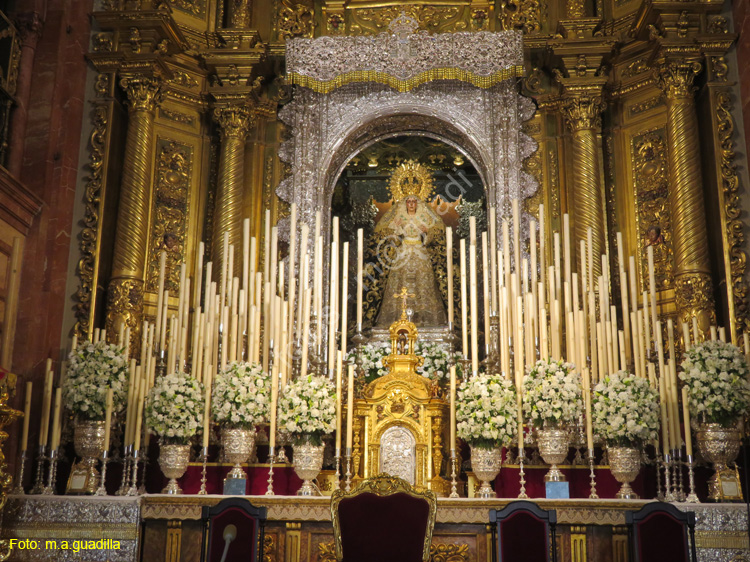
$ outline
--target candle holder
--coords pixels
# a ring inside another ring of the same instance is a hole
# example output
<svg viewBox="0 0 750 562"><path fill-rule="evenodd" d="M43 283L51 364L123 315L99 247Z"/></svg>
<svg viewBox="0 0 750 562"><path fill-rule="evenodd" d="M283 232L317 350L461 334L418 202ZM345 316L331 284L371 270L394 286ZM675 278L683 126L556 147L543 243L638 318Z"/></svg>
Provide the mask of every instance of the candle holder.
<svg viewBox="0 0 750 562"><path fill-rule="evenodd" d="M588 458L590 473L590 492L589 499L599 499L596 489L596 484L594 466L594 449L590 448L588 450Z"/></svg>
<svg viewBox="0 0 750 562"><path fill-rule="evenodd" d="M351 471L352 449L347 447L345 451L346 464L345 491L347 492L351 491L351 478L352 474Z"/></svg>
<svg viewBox="0 0 750 562"><path fill-rule="evenodd" d="M198 495L207 495L207 489L206 485L207 481L207 468L208 450L208 446L202 448L202 455L201 453L202 461L201 486Z"/></svg>
<svg viewBox="0 0 750 562"><path fill-rule="evenodd" d="M672 467L672 461L668 453L664 453L664 501L672 502L676 499L674 494L672 491L672 473L671 475Z"/></svg>
<svg viewBox="0 0 750 562"><path fill-rule="evenodd" d="M40 445L38 451L35 480L35 483L30 493L33 494L41 494L44 488L44 464L47 459L46 454L46 445Z"/></svg>
<svg viewBox="0 0 750 562"><path fill-rule="evenodd" d="M695 491L694 463L693 456L691 455L687 455L687 460L689 483L689 487L690 491L686 498L685 502L696 503L701 503Z"/></svg>
<svg viewBox="0 0 750 562"><path fill-rule="evenodd" d="M675 452L675 466L677 486L677 501L685 501L686 495L683 486L683 475L682 466L684 463L681 449L677 449Z"/></svg>
<svg viewBox="0 0 750 562"><path fill-rule="evenodd" d="M56 478L58 455L58 450L56 449L51 451L49 458L50 464L48 473L47 484L42 491L42 495L54 495L56 486Z"/></svg>
<svg viewBox="0 0 750 562"><path fill-rule="evenodd" d="M148 448L147 444L143 446L145 447L141 449L142 463L140 482L141 482L138 488L138 494L142 495L146 493L145 484L146 486L146 478L147 468L149 464Z"/></svg>
<svg viewBox="0 0 750 562"><path fill-rule="evenodd" d="M465 356L461 356L463 357L458 361L461 366L461 379L464 381L468 379L471 372L472 361Z"/></svg>
<svg viewBox="0 0 750 562"><path fill-rule="evenodd" d="M157 379L162 376L166 375L166 362L165 351L166 350L162 349L157 352L157 359L155 367L155 375Z"/></svg>
<svg viewBox="0 0 750 562"><path fill-rule="evenodd" d="M450 498L458 498L459 496L457 491L456 470L456 465L457 459L456 452L455 448L451 448L450 456L451 466L451 489Z"/></svg>
<svg viewBox="0 0 750 562"><path fill-rule="evenodd" d="M341 449L336 447L335 452L335 466L336 468L334 481L333 486L333 491L340 489L340 480L341 472L340 474L341 453Z"/></svg>
<svg viewBox="0 0 750 562"><path fill-rule="evenodd" d="M518 498L527 498L529 497L526 492L526 484L524 467L525 453L523 449L519 447L518 455L519 471L520 488Z"/></svg>
<svg viewBox="0 0 750 562"><path fill-rule="evenodd" d="M121 484L115 495L122 496L126 494L128 489L128 485L130 481L131 456L131 445L126 445L123 450L123 470Z"/></svg>
<svg viewBox="0 0 750 562"><path fill-rule="evenodd" d="M26 495L23 487L23 483L25 468L27 453L25 449L21 452L20 459L20 465L18 475L16 480L16 484L10 493L14 495Z"/></svg>
<svg viewBox="0 0 750 562"><path fill-rule="evenodd" d="M108 462L109 453L108 450L104 450L101 459L102 463L102 467L100 479L100 484L94 495L99 496L107 496L106 485L106 477Z"/></svg>
<svg viewBox="0 0 750 562"><path fill-rule="evenodd" d="M485 346L486 350L486 356L483 362L487 370L486 372L499 372L501 360L500 361L499 346L500 332L499 317L495 314L490 315L490 334L485 335L486 342Z"/></svg>
<svg viewBox="0 0 750 562"><path fill-rule="evenodd" d="M268 485L267 491L265 493L266 496L271 496L275 495L273 489L273 466L275 454L274 447L269 447L269 476L267 481Z"/></svg>
<svg viewBox="0 0 750 562"><path fill-rule="evenodd" d="M133 457L131 478L130 485L127 489L124 495L127 496L134 496L138 495L137 481L138 477L139 450L133 448Z"/></svg>

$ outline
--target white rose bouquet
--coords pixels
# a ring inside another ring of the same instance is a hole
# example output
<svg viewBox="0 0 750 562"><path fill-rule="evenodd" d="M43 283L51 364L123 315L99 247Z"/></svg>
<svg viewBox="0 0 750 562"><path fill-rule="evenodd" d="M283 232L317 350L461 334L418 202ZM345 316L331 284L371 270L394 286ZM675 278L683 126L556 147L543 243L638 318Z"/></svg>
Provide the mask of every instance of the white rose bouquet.
<svg viewBox="0 0 750 562"><path fill-rule="evenodd" d="M387 369L383 363L383 358L390 354L391 346L390 342L371 342L363 345L362 356L362 367L364 371L366 384L371 382L387 373ZM356 363L357 355L357 350L351 350L347 355L347 360L352 363Z"/></svg>
<svg viewBox="0 0 750 562"><path fill-rule="evenodd" d="M593 409L592 418L594 432L605 440L608 446L638 446L656 439L659 428L659 394L649 383L647 379L633 375L625 371L619 371L606 377L595 386L592 403Z"/></svg>
<svg viewBox="0 0 750 562"><path fill-rule="evenodd" d="M225 369L217 375L213 382L211 412L213 419L227 427L241 429L250 429L266 420L269 414L270 394L270 379L259 364L243 362L235 362L227 365Z"/></svg>
<svg viewBox="0 0 750 562"><path fill-rule="evenodd" d="M310 439L315 443L319 443L322 435L332 433L335 429L336 404L335 387L326 377L309 375L303 379L296 379L289 382L280 397L278 407L278 426L280 430L288 432L296 440Z"/></svg>
<svg viewBox="0 0 750 562"><path fill-rule="evenodd" d="M188 374L180 372L176 372L159 378L147 395L145 412L147 426L167 443L185 443L196 434L203 421L204 407L203 385L195 378Z"/></svg>
<svg viewBox="0 0 750 562"><path fill-rule="evenodd" d="M500 375L479 374L462 382L457 393L457 435L473 447L488 448L509 444L514 440L517 431L516 408L516 391L512 383Z"/></svg>
<svg viewBox="0 0 750 562"><path fill-rule="evenodd" d="M574 365L560 360L547 359L538 361L523 378L523 404L524 414L529 417L534 425L540 428L546 425L550 427L559 427L563 425L577 423L582 413L583 409L581 379L579 375L574 372Z"/></svg>
<svg viewBox="0 0 750 562"><path fill-rule="evenodd" d="M121 411L127 398L128 386L128 367L123 348L102 341L95 344L89 342L81 344L68 356L68 371L62 387L63 402L71 412L83 419L98 421L104 420L106 405L106 396L109 388L113 388L113 402L114 412Z"/></svg>
<svg viewBox="0 0 750 562"><path fill-rule="evenodd" d="M681 366L683 371L679 376L688 388L689 406L692 418L703 423L718 423L725 427L730 427L747 412L750 405L750 384L747 379L748 373L748 365L741 351L734 345L717 340L704 342L693 347L686 352Z"/></svg>

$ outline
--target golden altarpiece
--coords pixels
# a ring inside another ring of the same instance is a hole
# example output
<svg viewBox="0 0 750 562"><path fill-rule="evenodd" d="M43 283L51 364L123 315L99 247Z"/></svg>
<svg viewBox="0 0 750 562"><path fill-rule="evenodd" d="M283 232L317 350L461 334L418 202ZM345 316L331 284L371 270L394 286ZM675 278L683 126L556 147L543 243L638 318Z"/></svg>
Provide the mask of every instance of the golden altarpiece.
<svg viewBox="0 0 750 562"><path fill-rule="evenodd" d="M250 234L259 241L253 269L263 270L269 223L280 226L282 247L289 240L291 202L308 225L320 209L322 233L331 237L333 199L346 172L371 168L375 176L388 177L410 157L439 174L471 161L485 206L496 206L498 223L510 214L510 200L520 200L523 238L528 239L530 220L544 218L548 265L554 261L552 235L569 215L575 241L590 236L594 255L606 255L614 272L623 266L614 243L621 232L624 255L635 257L637 295L647 289L648 247L654 250L659 315L686 323L696 319L702 332L718 320L736 342L748 328L746 226L741 210L737 68L731 19L719 0L442 0L438 3L356 0L94 0L91 42L87 173L79 188L83 203L74 334L90 340L95 327L129 326L133 354L139 352L142 321L155 317L160 251L166 250L168 303L176 310L180 263L196 272L200 241L216 273L222 265L222 234L228 231L230 244L241 247L243 218L250 217ZM388 447L413 448L413 468L391 468L417 485L445 493L446 404L427 379L413 373L420 357L401 352L400 334L411 352L418 333L408 318L393 325L391 373L369 385L355 403L354 479L388 469ZM12 532L41 539L67 537L69 520L77 518L79 538L120 537L121 552L101 552L101 559L197 561L201 506L216 502L211 496L127 498L16 498ZM264 561L331 560L333 549L327 498L260 497L255 502L270 507ZM624 513L634 501L549 501L558 511L560 551L564 561L627 560ZM488 560L487 510L508 501L440 499L433 560ZM747 555L747 519L740 508L699 505L698 549L709 558L726 561ZM437 140L441 144L398 155L386 143L395 136ZM17 554L21 560L59 560L59 553L44 550ZM359 206L349 214L372 221L371 209Z"/></svg>
<svg viewBox="0 0 750 562"><path fill-rule="evenodd" d="M440 496L448 496L451 484L441 477L443 461L443 445L448 427L448 404L439 394L439 387L415 371L425 360L414 353L419 331L411 319L412 310L407 307L408 292L404 287L401 293L392 296L402 300L402 313L400 318L389 327L391 352L383 361L389 373L366 385L360 398L355 399L353 425L354 432L352 458L353 462L353 483L370 476L385 473L402 478L418 489L430 489Z"/></svg>

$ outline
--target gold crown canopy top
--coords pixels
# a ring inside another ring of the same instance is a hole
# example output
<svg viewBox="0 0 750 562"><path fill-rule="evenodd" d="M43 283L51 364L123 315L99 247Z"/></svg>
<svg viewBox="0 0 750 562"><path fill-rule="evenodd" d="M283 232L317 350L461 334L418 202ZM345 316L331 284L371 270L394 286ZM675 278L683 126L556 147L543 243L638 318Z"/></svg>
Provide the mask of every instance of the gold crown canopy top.
<svg viewBox="0 0 750 562"><path fill-rule="evenodd" d="M428 169L420 163L413 160L408 160L397 167L390 179L389 188L394 201L397 202L409 196L415 196L425 202L434 189L433 179Z"/></svg>

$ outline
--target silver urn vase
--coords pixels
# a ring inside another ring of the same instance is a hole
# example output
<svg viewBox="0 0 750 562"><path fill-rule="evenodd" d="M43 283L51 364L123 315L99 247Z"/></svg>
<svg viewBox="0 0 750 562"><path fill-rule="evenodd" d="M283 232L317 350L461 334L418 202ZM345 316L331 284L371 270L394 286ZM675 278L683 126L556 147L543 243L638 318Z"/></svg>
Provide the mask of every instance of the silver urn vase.
<svg viewBox="0 0 750 562"><path fill-rule="evenodd" d="M169 480L168 484L161 492L165 494L181 494L182 490L177 483L177 479L181 477L188 468L190 451L190 444L161 444L160 448L159 463L162 472Z"/></svg>
<svg viewBox="0 0 750 562"><path fill-rule="evenodd" d="M247 462L252 455L255 443L255 429L234 428L224 427L221 431L221 437L224 454L225 459L234 465L227 477L231 479L244 479L248 476L241 465Z"/></svg>
<svg viewBox="0 0 750 562"><path fill-rule="evenodd" d="M550 468L544 478L544 482L565 482L565 477L557 466L564 462L568 453L570 437L570 431L566 428L551 428L545 427L537 431L537 444L541 455L545 463L549 464Z"/></svg>
<svg viewBox="0 0 750 562"><path fill-rule="evenodd" d="M481 484L477 494L478 498L492 498L496 497L494 492L491 487L490 483L495 480L501 469L502 451L500 447L490 448L486 448L471 446L471 464L472 470Z"/></svg>
<svg viewBox="0 0 750 562"><path fill-rule="evenodd" d="M717 423L699 424L696 436L699 450L703 458L713 464L714 472L708 482L709 499L716 501L720 500L720 473L727 469L727 464L735 460L739 452L741 441L741 435L737 427L726 428Z"/></svg>
<svg viewBox="0 0 750 562"><path fill-rule="evenodd" d="M640 497L633 490L630 484L639 475L641 464L641 453L640 449L633 447L607 447L610 471L615 478L621 485L620 489L615 496L619 499L637 499Z"/></svg>
<svg viewBox="0 0 750 562"><path fill-rule="evenodd" d="M314 444L310 439L293 443L293 464L295 472L303 481L302 487L296 494L302 496L311 496L320 495L319 490L314 486L312 482L318 475L322 468L323 462L324 446L322 443L318 444Z"/></svg>
<svg viewBox="0 0 750 562"><path fill-rule="evenodd" d="M105 427L105 421L80 420L76 422L74 429L74 447L77 454L82 460L81 462L87 475L86 482L85 493L90 494L94 494L99 486L100 474L96 467L98 460L102 455L104 447Z"/></svg>

